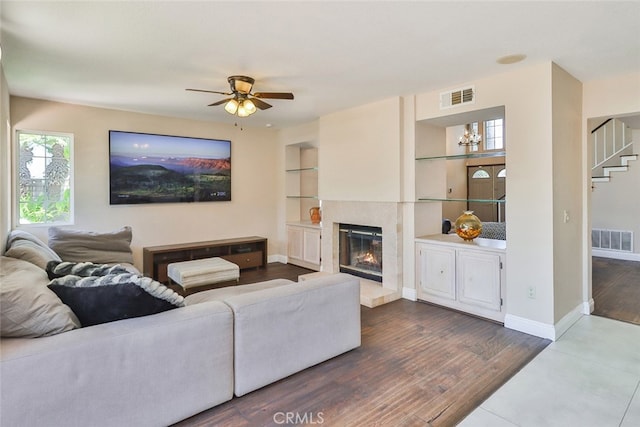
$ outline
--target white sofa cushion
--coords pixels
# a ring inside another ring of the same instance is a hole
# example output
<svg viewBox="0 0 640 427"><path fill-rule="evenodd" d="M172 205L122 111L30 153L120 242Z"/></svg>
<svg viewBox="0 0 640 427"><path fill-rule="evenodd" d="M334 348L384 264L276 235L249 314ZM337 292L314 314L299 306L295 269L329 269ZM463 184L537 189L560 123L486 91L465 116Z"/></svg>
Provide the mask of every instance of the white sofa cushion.
<svg viewBox="0 0 640 427"><path fill-rule="evenodd" d="M224 287L195 293L190 295L185 298L185 305L192 305L208 301L223 300L228 297L239 295L260 290L294 284L296 283L287 279L275 279L271 280L252 284Z"/></svg>
<svg viewBox="0 0 640 427"><path fill-rule="evenodd" d="M224 302L231 308L234 314L234 390L236 396L240 396L355 348L361 345L360 306L360 280L353 276L340 273L288 285L258 290L224 298Z"/></svg>

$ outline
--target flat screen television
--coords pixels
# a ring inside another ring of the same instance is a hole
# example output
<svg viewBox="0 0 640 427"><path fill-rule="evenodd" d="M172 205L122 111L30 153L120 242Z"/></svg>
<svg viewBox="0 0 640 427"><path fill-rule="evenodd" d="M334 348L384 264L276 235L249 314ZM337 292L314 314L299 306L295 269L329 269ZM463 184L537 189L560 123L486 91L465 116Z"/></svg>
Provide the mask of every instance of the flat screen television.
<svg viewBox="0 0 640 427"><path fill-rule="evenodd" d="M109 135L110 187L110 205L157 203L231 201L231 141L224 140L184 137L110 130Z"/></svg>

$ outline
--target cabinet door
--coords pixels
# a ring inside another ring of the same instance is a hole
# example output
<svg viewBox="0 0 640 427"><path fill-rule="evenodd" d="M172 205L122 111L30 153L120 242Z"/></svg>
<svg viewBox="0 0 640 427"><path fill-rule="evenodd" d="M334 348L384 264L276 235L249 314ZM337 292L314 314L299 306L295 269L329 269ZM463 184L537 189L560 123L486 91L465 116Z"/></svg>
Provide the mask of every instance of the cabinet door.
<svg viewBox="0 0 640 427"><path fill-rule="evenodd" d="M288 249L287 254L288 258L302 260L303 258L303 252L304 248L303 243L304 236L303 233L303 229L298 227L288 227L287 231L288 241Z"/></svg>
<svg viewBox="0 0 640 427"><path fill-rule="evenodd" d="M457 278L458 300L462 303L496 311L500 311L501 307L501 260L500 255L492 253L484 253L477 251L472 251L460 250L457 254Z"/></svg>
<svg viewBox="0 0 640 427"><path fill-rule="evenodd" d="M304 261L314 264L320 264L321 258L321 249L320 243L321 237L321 233L319 229L304 229L303 245Z"/></svg>
<svg viewBox="0 0 640 427"><path fill-rule="evenodd" d="M427 245L419 245L416 247L418 260L418 297L431 295L452 300L455 300L455 250L453 249Z"/></svg>

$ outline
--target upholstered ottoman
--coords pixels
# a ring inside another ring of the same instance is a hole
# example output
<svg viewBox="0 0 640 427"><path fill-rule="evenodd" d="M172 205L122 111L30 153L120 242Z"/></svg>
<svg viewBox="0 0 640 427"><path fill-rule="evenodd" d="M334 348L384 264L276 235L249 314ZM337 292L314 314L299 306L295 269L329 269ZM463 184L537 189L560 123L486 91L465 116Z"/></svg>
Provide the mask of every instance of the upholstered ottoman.
<svg viewBox="0 0 640 427"><path fill-rule="evenodd" d="M180 286L185 292L196 287L234 280L238 281L239 277L239 266L222 258L217 257L211 258L172 263L168 265L167 270L168 276L172 282Z"/></svg>

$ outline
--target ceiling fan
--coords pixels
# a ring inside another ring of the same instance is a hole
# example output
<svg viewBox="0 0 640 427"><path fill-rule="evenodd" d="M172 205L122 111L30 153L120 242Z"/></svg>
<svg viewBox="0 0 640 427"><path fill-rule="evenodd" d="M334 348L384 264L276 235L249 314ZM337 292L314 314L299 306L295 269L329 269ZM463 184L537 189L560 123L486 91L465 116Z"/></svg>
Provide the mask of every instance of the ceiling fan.
<svg viewBox="0 0 640 427"><path fill-rule="evenodd" d="M215 106L225 104L225 109L228 113L242 117L246 117L256 112L258 109L263 110L273 107L260 98L271 99L285 99L290 100L294 99L294 94L286 92L261 92L251 93L255 79L246 76L236 75L228 77L228 81L230 85L231 92L226 92L198 89L185 89L188 91L193 91L220 94L223 95L232 95L232 97L209 104L209 106Z"/></svg>

